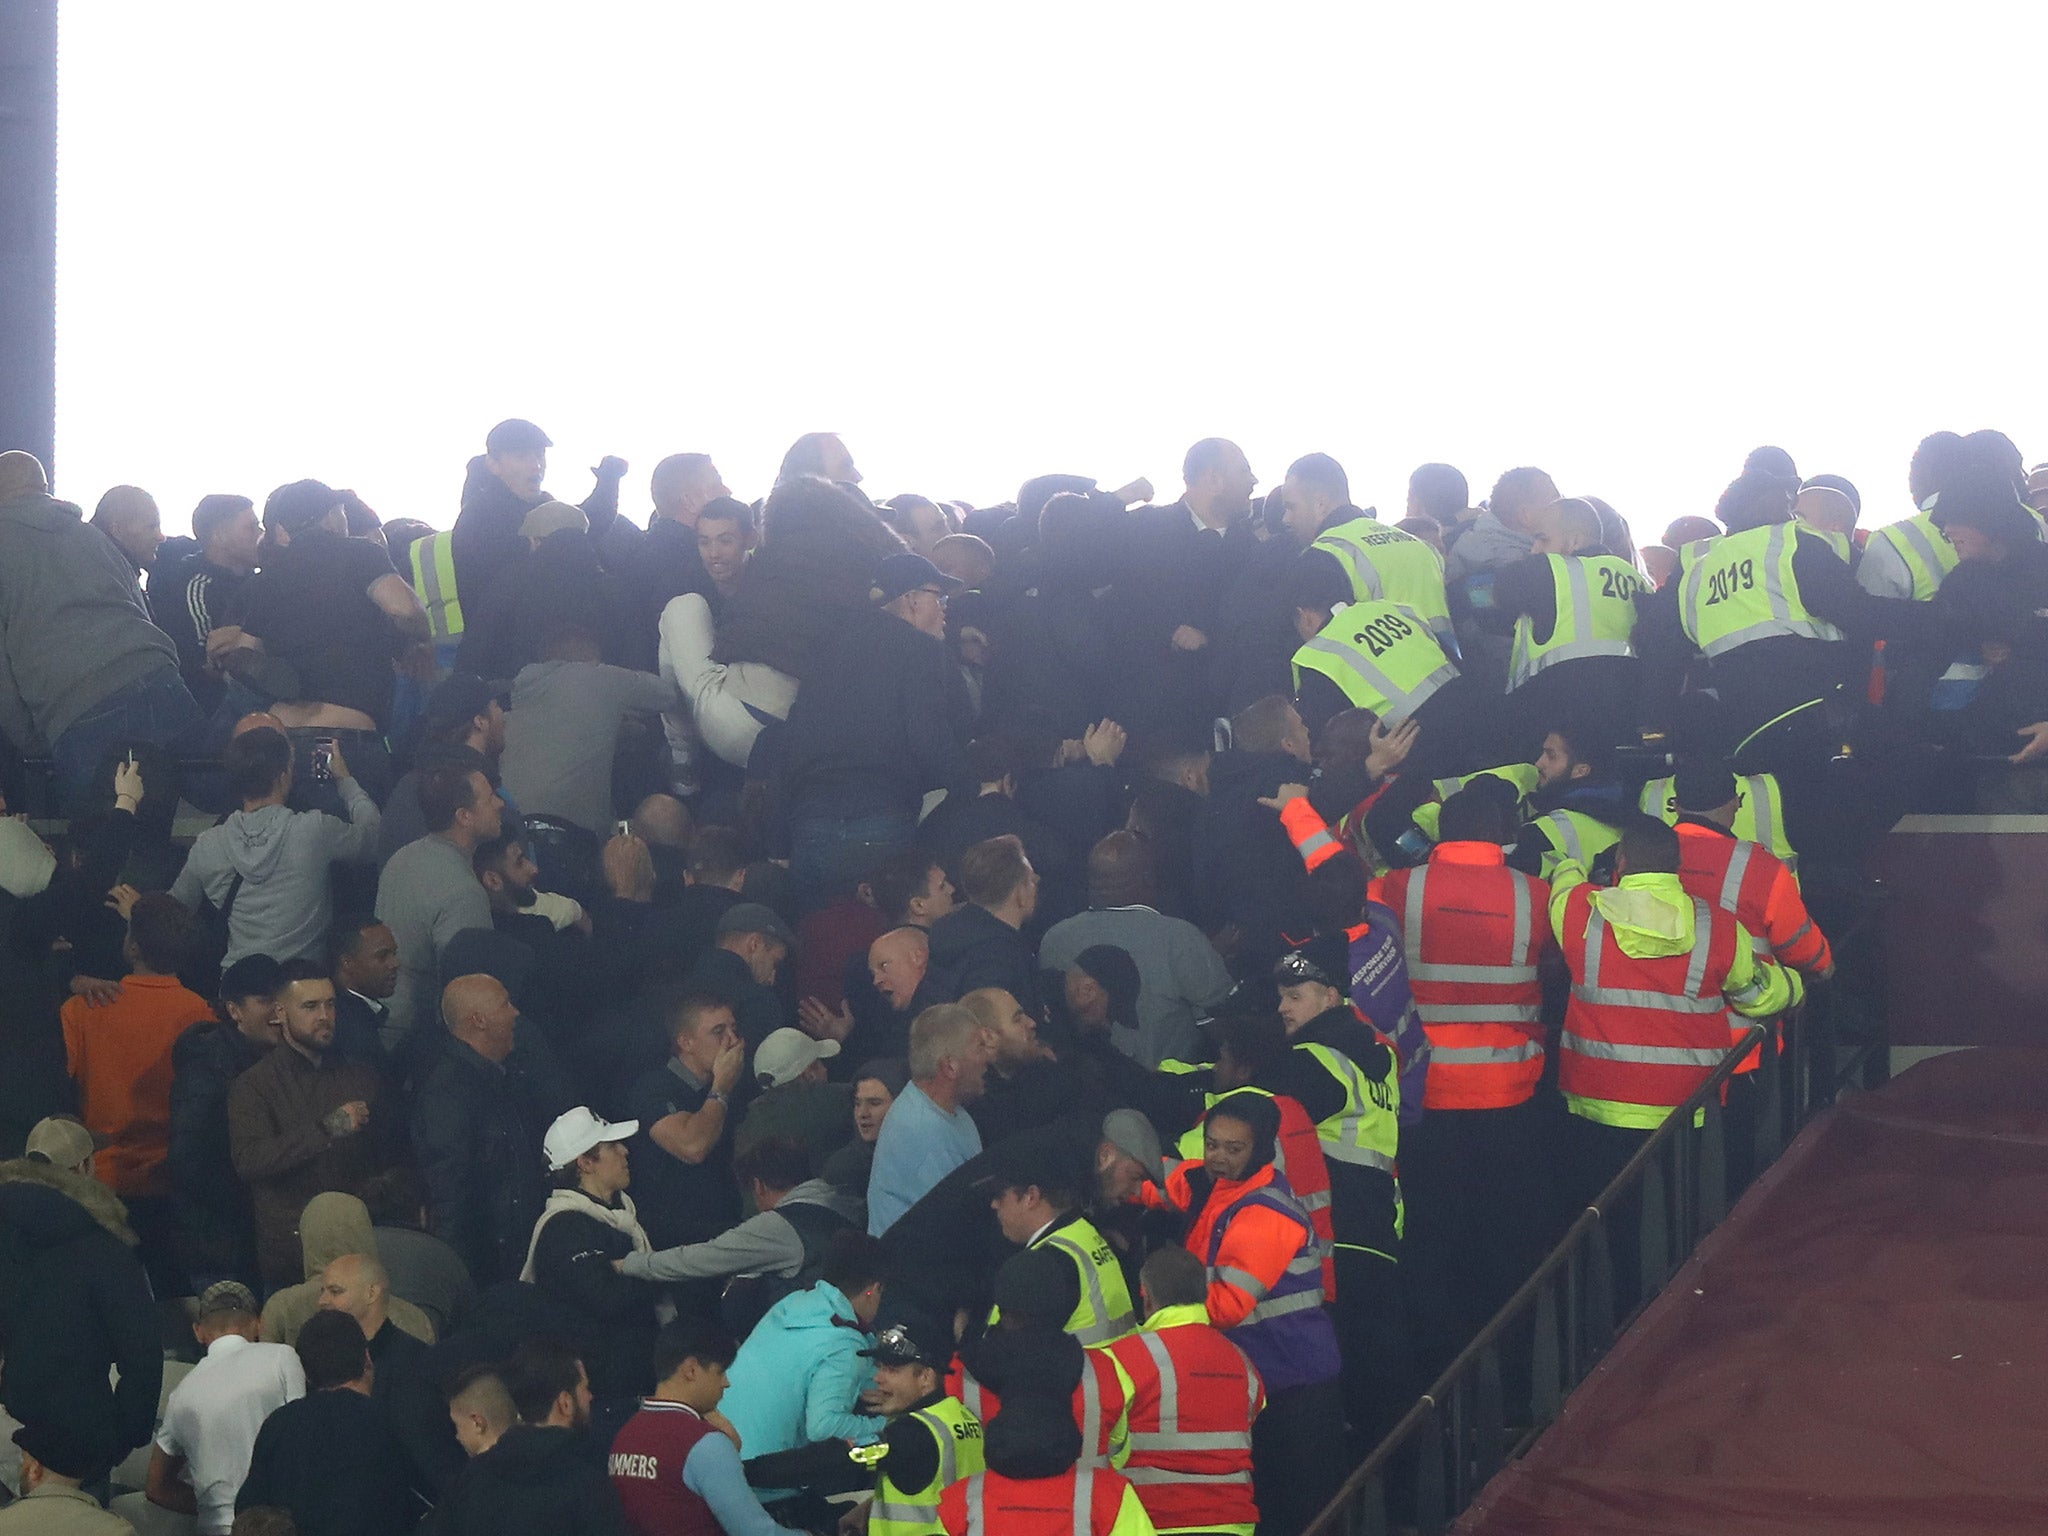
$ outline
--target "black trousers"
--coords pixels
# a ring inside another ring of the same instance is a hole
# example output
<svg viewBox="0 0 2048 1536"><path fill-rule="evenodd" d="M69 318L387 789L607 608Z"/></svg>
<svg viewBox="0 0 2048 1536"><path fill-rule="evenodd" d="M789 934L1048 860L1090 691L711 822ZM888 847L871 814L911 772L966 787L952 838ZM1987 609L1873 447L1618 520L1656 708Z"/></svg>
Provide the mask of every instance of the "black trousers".
<svg viewBox="0 0 2048 1536"><path fill-rule="evenodd" d="M1402 1131L1400 1161L1406 1218L1400 1273L1415 1356L1415 1370L1424 1390L1536 1269L1554 1239L1556 1196L1552 1186L1553 1156L1545 1107L1533 1098L1511 1108L1427 1111L1420 1122Z"/></svg>
<svg viewBox="0 0 2048 1536"><path fill-rule="evenodd" d="M1265 1408L1253 1425L1253 1487L1260 1511L1257 1536L1296 1536L1336 1494L1353 1465L1345 1440L1343 1398L1337 1381L1330 1381L1286 1389L1270 1395Z"/></svg>
<svg viewBox="0 0 2048 1536"><path fill-rule="evenodd" d="M1609 1126L1575 1114L1567 1116L1567 1154L1565 1163L1571 1183L1573 1207L1583 1210L1618 1173L1653 1134L1652 1130ZM1640 1252L1641 1214L1639 1196L1634 1192L1602 1211L1612 1269L1617 1319L1627 1317L1642 1296Z"/></svg>
<svg viewBox="0 0 2048 1536"><path fill-rule="evenodd" d="M1351 1425L1353 1450L1360 1455L1378 1443L1419 1395L1422 1384L1416 1380L1403 1303L1399 1264L1376 1253L1340 1245L1335 1252L1336 1301L1332 1313L1342 1358L1341 1383L1342 1417Z"/></svg>

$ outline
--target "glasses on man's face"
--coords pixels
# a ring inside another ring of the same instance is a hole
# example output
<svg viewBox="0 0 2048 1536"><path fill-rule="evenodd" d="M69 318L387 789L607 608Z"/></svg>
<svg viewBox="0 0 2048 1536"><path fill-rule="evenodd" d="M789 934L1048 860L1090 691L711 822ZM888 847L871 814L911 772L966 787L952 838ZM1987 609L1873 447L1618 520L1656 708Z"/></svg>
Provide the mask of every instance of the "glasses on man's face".
<svg viewBox="0 0 2048 1536"><path fill-rule="evenodd" d="M933 596L942 608L947 605L949 595L944 591L927 587L921 587L916 590Z"/></svg>

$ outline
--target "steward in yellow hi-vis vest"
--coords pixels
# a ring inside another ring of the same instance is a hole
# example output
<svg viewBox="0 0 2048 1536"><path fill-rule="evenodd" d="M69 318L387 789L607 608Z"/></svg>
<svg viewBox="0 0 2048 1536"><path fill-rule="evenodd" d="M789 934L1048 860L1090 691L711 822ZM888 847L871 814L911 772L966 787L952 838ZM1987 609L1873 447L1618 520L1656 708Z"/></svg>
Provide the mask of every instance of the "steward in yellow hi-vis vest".
<svg viewBox="0 0 2048 1536"><path fill-rule="evenodd" d="M862 1354L874 1361L876 1408L891 1420L876 1446L856 1449L855 1458L871 1462L876 1474L875 1492L868 1508L867 1536L935 1536L943 1530L938 1510L944 1489L985 1469L983 1427L978 1417L943 1388L952 1351L950 1338L921 1339L917 1329L899 1324L883 1330Z"/></svg>

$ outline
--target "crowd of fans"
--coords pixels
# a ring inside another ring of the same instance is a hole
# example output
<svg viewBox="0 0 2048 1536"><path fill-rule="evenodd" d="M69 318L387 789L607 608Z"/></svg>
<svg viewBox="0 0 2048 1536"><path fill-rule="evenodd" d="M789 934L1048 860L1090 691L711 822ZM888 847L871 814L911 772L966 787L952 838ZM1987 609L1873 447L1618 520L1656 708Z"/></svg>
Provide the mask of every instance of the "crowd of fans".
<svg viewBox="0 0 2048 1536"><path fill-rule="evenodd" d="M0 1143L0 1382L23 1472L0 1529L128 1530L99 1504L126 1485L201 1533L950 1531L1293 1533L1736 1037L1833 973L1827 928L1867 845L1906 807L2040 810L2048 801L2048 549L2038 514L2048 483L2000 433L1930 436L1911 459L1909 517L1865 533L1856 487L1758 448L1714 509L1639 550L1613 508L1516 467L1479 504L1450 465L1418 468L1398 519L1354 506L1342 467L1309 453L1268 493L1232 442L1190 448L1180 498L1043 474L1001 507L868 495L839 438L800 438L764 499L743 502L698 452L657 464L645 523L620 514L617 458L579 505L546 492L548 438L513 419L472 459L452 531L391 519L317 480L202 500L175 540L146 491L117 486L86 520L25 453L0 454L0 785L16 814L0 821ZM1639 1013L1691 1032L1631 1045Z"/></svg>

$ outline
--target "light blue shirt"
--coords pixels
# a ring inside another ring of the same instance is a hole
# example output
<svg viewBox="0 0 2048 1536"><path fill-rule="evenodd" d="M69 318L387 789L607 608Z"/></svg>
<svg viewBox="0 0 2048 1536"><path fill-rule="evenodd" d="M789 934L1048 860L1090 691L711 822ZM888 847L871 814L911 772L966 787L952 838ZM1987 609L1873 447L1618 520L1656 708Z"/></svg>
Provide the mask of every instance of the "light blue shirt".
<svg viewBox="0 0 2048 1536"><path fill-rule="evenodd" d="M914 1083L910 1083L891 1105L877 1140L868 1189L868 1232L878 1238L951 1171L980 1153L982 1146L979 1129L965 1109L943 1110Z"/></svg>

